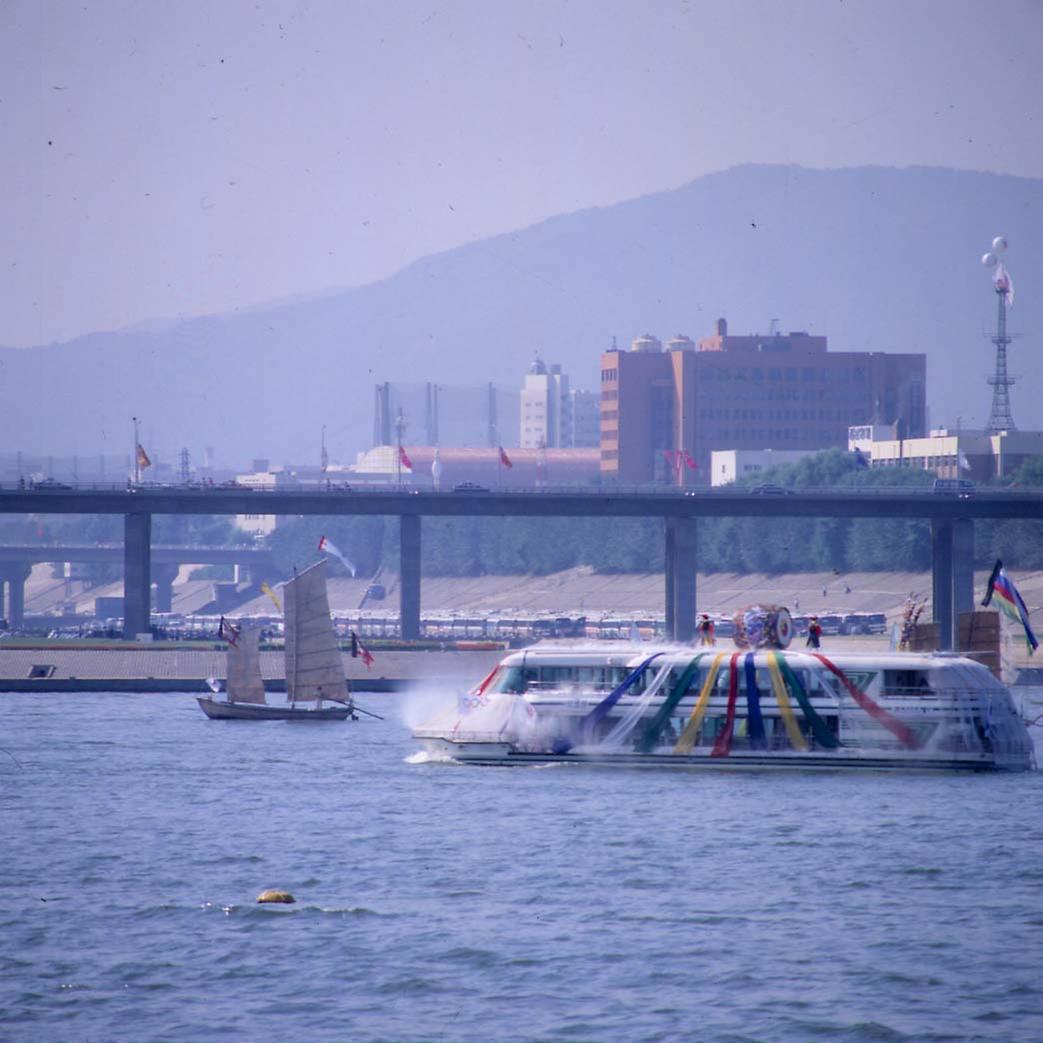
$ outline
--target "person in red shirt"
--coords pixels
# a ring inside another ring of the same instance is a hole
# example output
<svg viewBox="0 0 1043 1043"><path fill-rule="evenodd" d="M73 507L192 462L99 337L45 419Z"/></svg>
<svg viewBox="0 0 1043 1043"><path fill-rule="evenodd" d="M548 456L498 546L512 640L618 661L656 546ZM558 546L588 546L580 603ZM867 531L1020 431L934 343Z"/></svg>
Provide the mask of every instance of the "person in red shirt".
<svg viewBox="0 0 1043 1043"><path fill-rule="evenodd" d="M700 646L711 646L715 645L715 632L714 623L707 614L703 613L700 617L697 629L699 636L699 642Z"/></svg>
<svg viewBox="0 0 1043 1043"><path fill-rule="evenodd" d="M822 629L817 616L812 616L809 623L806 647L817 649L820 648Z"/></svg>

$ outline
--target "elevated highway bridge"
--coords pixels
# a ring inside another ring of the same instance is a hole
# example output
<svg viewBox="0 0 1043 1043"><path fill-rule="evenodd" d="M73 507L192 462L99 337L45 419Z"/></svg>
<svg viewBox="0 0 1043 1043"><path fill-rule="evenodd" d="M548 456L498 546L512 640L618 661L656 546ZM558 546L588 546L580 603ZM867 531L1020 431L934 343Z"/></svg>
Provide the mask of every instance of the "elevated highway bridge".
<svg viewBox="0 0 1043 1043"><path fill-rule="evenodd" d="M400 518L401 633L407 638L420 636L421 519L425 516L504 517L659 517L665 521L665 610L667 633L677 640L690 640L695 632L699 519L708 517L928 519L932 526L933 616L940 625L943 648L958 645L958 614L973 608L973 528L976 518L1043 520L1043 490L1019 489L936 492L910 488L847 490L724 489L703 491L656 488L560 488L434 491L387 487L313 490L267 490L236 487L143 487L135 489L0 489L0 514L118 514L124 516L124 624L127 637L148 630L151 576L151 519L153 514L256 515L386 515Z"/></svg>

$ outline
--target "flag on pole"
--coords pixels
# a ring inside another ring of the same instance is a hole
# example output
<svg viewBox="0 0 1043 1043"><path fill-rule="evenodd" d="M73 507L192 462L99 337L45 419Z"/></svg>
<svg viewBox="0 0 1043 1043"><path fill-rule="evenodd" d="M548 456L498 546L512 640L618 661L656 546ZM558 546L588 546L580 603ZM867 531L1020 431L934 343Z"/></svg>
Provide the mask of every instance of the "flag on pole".
<svg viewBox="0 0 1043 1043"><path fill-rule="evenodd" d="M668 449L664 449L663 454L668 466L672 468L675 466L675 461L674 452Z"/></svg>
<svg viewBox="0 0 1043 1043"><path fill-rule="evenodd" d="M697 464L690 454L687 449L684 452L684 461L687 467L692 470L697 469Z"/></svg>
<svg viewBox="0 0 1043 1043"><path fill-rule="evenodd" d="M348 559L344 555L336 546L323 535L320 538L318 545L318 550L335 556L345 567L350 573L352 577L355 577L357 572L356 566Z"/></svg>
<svg viewBox="0 0 1043 1043"><path fill-rule="evenodd" d="M239 638L239 630L232 624L226 621L223 615L221 616L219 626L219 639L224 640L233 647L237 646Z"/></svg>
<svg viewBox="0 0 1043 1043"><path fill-rule="evenodd" d="M144 469L151 466L151 461L144 448L140 443L136 443L136 461L138 469Z"/></svg>
<svg viewBox="0 0 1043 1043"><path fill-rule="evenodd" d="M1024 628L1028 648L1030 656L1038 647L1039 643L1031 627L1027 608L1017 588L1004 571L1001 560L997 560L988 582L985 596L981 607L987 607L994 596L1000 610L1010 619Z"/></svg>
<svg viewBox="0 0 1043 1043"><path fill-rule="evenodd" d="M503 447L499 446L499 459L501 465L509 469L513 467L513 464L507 455Z"/></svg>
<svg viewBox="0 0 1043 1043"><path fill-rule="evenodd" d="M361 658L367 667L367 669L371 668L374 661L373 657L369 651L365 648L355 631L350 631L351 645L351 654L352 658Z"/></svg>
<svg viewBox="0 0 1043 1043"><path fill-rule="evenodd" d="M412 470L412 463L404 447L398 446L399 460L402 466L407 469Z"/></svg>
<svg viewBox="0 0 1043 1043"><path fill-rule="evenodd" d="M958 455L959 468L962 470L971 470L971 465L969 459L963 451L960 451Z"/></svg>
<svg viewBox="0 0 1043 1043"><path fill-rule="evenodd" d="M267 595L274 603L278 611L282 612L281 603L273 590L267 582L262 582L260 586L261 591Z"/></svg>

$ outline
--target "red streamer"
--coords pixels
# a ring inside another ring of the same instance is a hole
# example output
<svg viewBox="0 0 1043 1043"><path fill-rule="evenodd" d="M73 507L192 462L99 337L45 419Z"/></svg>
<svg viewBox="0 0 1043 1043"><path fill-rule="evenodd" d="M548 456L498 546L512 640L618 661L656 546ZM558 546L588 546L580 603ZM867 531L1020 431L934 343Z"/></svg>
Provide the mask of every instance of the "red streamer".
<svg viewBox="0 0 1043 1043"><path fill-rule="evenodd" d="M730 755L733 736L738 692L738 661L741 653L736 652L731 655L729 667L729 691L725 727L717 739L711 753L711 757L726 757Z"/></svg>
<svg viewBox="0 0 1043 1043"><path fill-rule="evenodd" d="M863 710L879 721L898 738L901 743L908 748L914 749L919 745L916 736L904 723L898 720L881 707L849 680L843 672L824 655L817 653L811 653L814 657L822 662L834 675L838 677L850 695Z"/></svg>

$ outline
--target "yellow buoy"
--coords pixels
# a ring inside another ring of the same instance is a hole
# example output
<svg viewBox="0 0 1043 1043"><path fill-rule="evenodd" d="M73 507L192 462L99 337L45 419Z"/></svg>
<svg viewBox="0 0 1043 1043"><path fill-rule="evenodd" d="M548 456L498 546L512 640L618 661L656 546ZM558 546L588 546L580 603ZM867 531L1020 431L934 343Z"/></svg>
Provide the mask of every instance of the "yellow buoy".
<svg viewBox="0 0 1043 1043"><path fill-rule="evenodd" d="M264 890L257 897L257 903L274 903L291 904L295 903L295 899L293 895L287 891L273 890Z"/></svg>

